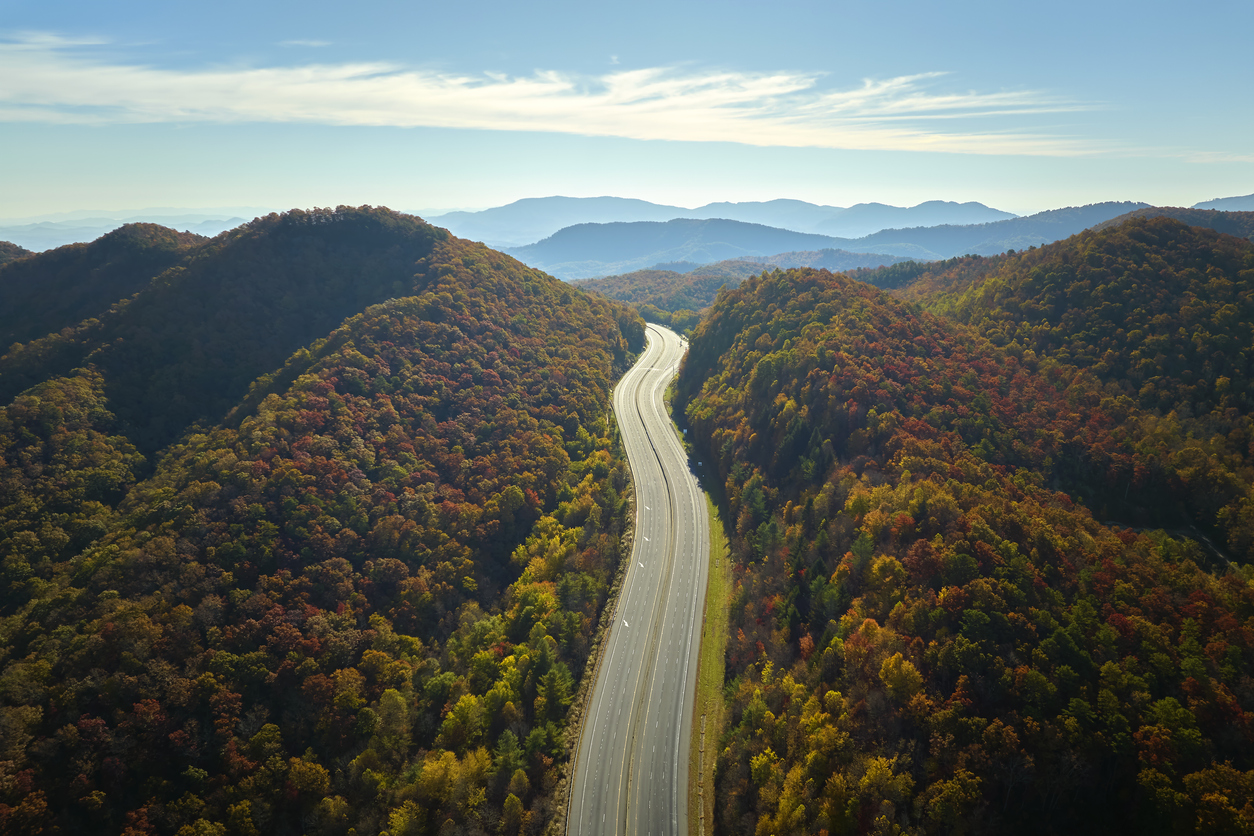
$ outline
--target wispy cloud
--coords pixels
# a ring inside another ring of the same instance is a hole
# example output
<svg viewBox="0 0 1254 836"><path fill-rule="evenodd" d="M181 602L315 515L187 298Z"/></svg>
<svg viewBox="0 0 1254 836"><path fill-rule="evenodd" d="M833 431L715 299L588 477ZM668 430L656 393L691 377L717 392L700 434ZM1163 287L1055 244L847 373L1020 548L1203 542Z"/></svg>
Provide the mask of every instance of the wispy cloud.
<svg viewBox="0 0 1254 836"><path fill-rule="evenodd" d="M538 131L651 140L736 142L748 145L891 150L920 150L983 154L1072 155L1094 150L1078 139L1025 129L1025 117L1087 109L1086 105L1032 91L960 92L943 88L943 72L868 80L842 89L823 75L793 72L763 73L668 68L624 69L593 77L542 70L527 76L445 74L384 63L353 63L251 68L170 69L106 60L80 43L49 36L25 36L0 43L0 121L79 123L160 122L298 122L337 125L464 128L503 131Z"/></svg>
<svg viewBox="0 0 1254 836"><path fill-rule="evenodd" d="M282 41L278 44L282 46L311 47L316 48L330 46L332 42L321 40L312 40L296 39Z"/></svg>
<svg viewBox="0 0 1254 836"><path fill-rule="evenodd" d="M1254 163L1254 154L1246 153L1196 151L1181 151L1172 155L1193 163L1210 164L1237 163Z"/></svg>

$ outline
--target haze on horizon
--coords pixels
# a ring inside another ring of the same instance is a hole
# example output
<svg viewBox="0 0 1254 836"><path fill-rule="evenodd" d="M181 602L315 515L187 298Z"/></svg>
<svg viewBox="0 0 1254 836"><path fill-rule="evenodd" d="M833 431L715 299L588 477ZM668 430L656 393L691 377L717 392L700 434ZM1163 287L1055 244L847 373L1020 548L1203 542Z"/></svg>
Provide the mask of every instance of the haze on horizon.
<svg viewBox="0 0 1254 836"><path fill-rule="evenodd" d="M154 207L302 206L368 203L431 213L502 205L523 197L612 195L692 207L711 202L791 198L841 207L868 201L908 207L927 200L974 201L1018 214L1113 199L1179 205L1254 192L1253 113L1243 105L1254 82L1245 42L1254 16L1250 3L1221 2L1192 17L1165 3L1065 2L1042 8L975 2L940 7L917 0L894 3L670 4L594 7L559 1L538 11L496 1L471 8L314 3L258 5L232 1L193 9L141 0L118 7L19 0L8 5L0 39L0 152L9 163L0 175L0 219L22 218L87 209L122 212Z"/></svg>

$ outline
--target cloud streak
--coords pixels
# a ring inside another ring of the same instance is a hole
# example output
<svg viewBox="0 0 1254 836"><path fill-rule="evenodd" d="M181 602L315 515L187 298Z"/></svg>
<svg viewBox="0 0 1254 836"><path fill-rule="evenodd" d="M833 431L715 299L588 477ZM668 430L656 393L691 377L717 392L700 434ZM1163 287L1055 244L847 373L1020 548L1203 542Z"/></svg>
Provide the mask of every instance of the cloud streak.
<svg viewBox="0 0 1254 836"><path fill-rule="evenodd" d="M823 75L791 72L760 73L662 68L619 70L594 77L542 70L527 76L446 74L385 63L351 63L251 68L169 69L102 59L80 43L43 35L0 42L0 121L69 123L280 122L354 126L433 127L506 131L532 131L650 140L741 143L746 145L996 154L1075 155L1096 150L1078 139L1019 128L1024 118L1089 108L1032 91L960 92L938 90L943 72L867 80L846 89L833 88Z"/></svg>

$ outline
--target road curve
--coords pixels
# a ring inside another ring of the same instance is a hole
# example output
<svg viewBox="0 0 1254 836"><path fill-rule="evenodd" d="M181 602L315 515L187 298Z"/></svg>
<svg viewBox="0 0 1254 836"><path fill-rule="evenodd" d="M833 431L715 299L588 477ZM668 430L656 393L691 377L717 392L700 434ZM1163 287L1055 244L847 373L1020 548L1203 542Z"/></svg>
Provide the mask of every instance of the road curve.
<svg viewBox="0 0 1254 836"><path fill-rule="evenodd" d="M688 771L692 715L709 550L707 507L664 406L664 392L687 345L672 331L649 324L647 349L614 390L614 409L635 484L636 518L634 547L582 729L575 764L567 826L569 836L687 836L687 809Z"/></svg>

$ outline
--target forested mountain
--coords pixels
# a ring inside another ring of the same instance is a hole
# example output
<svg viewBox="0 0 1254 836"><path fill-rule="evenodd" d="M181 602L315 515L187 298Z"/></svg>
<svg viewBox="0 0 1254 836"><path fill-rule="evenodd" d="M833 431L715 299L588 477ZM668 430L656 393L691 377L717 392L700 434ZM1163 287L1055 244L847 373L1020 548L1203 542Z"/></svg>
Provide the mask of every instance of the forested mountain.
<svg viewBox="0 0 1254 836"><path fill-rule="evenodd" d="M164 449L152 475L113 411L106 361L47 378L0 410L0 831L154 834L537 832L552 820L566 750L565 727L618 563L628 476L607 422L611 385L643 340L643 325L633 313L408 217L381 210L343 209L266 218L156 281L153 302L134 300L112 316L134 318L121 341L142 340L169 314L191 329L190 311L165 294L188 273L200 282L182 287L216 323L266 304L280 332L290 311L325 316L307 296L328 292L346 306L355 291L313 282L339 268L361 288L361 312L328 329L256 380L229 418ZM194 363L217 363L228 345L194 342ZM366 307L370 295L395 281L391 300Z"/></svg>
<svg viewBox="0 0 1254 836"><path fill-rule="evenodd" d="M115 302L130 296L145 287L152 278L182 260L191 249L209 240L198 235L183 233L152 224L129 224L106 234L89 244L73 244L0 266L0 353L6 350L15 342L23 342L78 325L80 321L103 313Z"/></svg>
<svg viewBox="0 0 1254 836"><path fill-rule="evenodd" d="M1213 209L1166 207L1151 207L1137 210L1094 226L1093 230L1100 230L1119 225L1132 218L1158 217L1168 217L1187 225L1205 228L1242 238L1254 240L1254 211L1220 211Z"/></svg>
<svg viewBox="0 0 1254 836"><path fill-rule="evenodd" d="M8 241L0 241L0 266L15 260L32 254L31 251Z"/></svg>
<svg viewBox="0 0 1254 836"><path fill-rule="evenodd" d="M195 421L217 423L244 395L255 379L278 368L298 348L326 335L349 316L390 297L412 295L435 278L426 260L449 235L413 217L344 207L338 210L296 211L257 219L181 256L177 264L154 279L150 271L118 272L119 279L142 287L133 297L99 307L81 323L18 347L0 358L0 403L37 382L89 363L102 375L107 398L123 432L147 454L166 446ZM71 246L0 270L0 276L73 252ZM83 274L66 270L66 284L90 285ZM478 258L495 258L480 246Z"/></svg>
<svg viewBox="0 0 1254 836"><path fill-rule="evenodd" d="M1214 441L1186 437L1175 419L1141 407L1099 376L1011 341L999 348L975 330L909 307L870 286L821 270L766 273L722 294L697 330L679 380L679 396L702 459L713 464L732 536L734 586L726 661L729 720L718 745L716 824L725 833L965 832L970 833L1174 832L1236 830L1245 825L1254 777L1254 637L1249 545L1237 552L1239 571L1201 539L1101 522L1115 518L1158 527L1209 497L1230 453L1249 444L1240 431ZM1069 243L1089 270L1103 263L1086 238ZM1237 284L1220 263L1202 281ZM1248 490L1251 470L1239 466L1227 475Z"/></svg>
<svg viewBox="0 0 1254 836"><path fill-rule="evenodd" d="M1136 406L1157 417L1162 465L1192 487L1180 509L1189 522L1217 535L1244 562L1254 541L1254 499L1249 474L1254 468L1249 442L1254 433L1254 243L1163 217L1138 217L1099 232L1090 231L1063 242L1000 259L981 272L959 265L942 281L932 282L930 292L912 285L912 295L929 309L975 325L994 343L1032 352L1043 359L1085 369L1104 384L1104 398L1124 409Z"/></svg>

